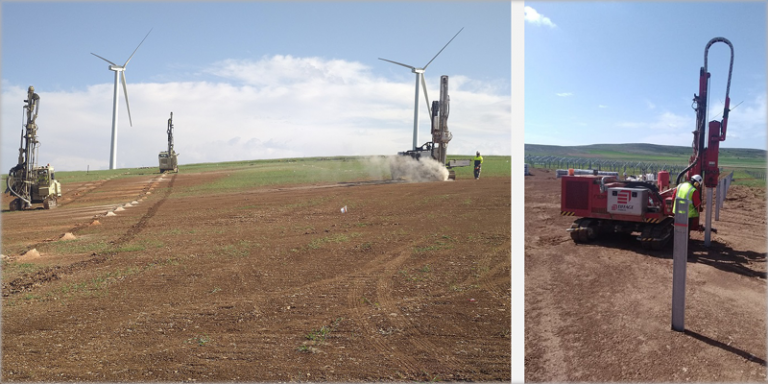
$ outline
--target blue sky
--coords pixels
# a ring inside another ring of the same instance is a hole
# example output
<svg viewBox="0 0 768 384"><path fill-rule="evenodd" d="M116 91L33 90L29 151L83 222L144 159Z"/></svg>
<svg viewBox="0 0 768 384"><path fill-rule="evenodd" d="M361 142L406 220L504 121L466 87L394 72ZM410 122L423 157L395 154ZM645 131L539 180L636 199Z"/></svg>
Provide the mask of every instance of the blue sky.
<svg viewBox="0 0 768 384"><path fill-rule="evenodd" d="M510 67L510 2L3 2L2 8L2 167L7 170L16 163L23 103L28 85L34 85L41 98L39 115L40 163L51 163L61 170L108 168L114 72L91 52L122 65L151 28L152 32L128 64L126 75L133 127L129 126L123 91L120 92L117 168L157 165L157 153L166 147L166 120L174 112L175 146L183 163L332 155L386 155L409 149L412 141L414 76L409 69L379 60L385 58L421 68L464 26L463 30L426 70L430 102L439 96L439 76L450 76L451 114L448 125L455 139L449 144L449 154L471 154L478 149L487 154L511 154ZM428 141L429 123L422 94L419 143Z"/></svg>
<svg viewBox="0 0 768 384"><path fill-rule="evenodd" d="M729 118L727 136L721 147L766 149L766 2L545 2L525 2L525 144L584 145L602 143L648 143L668 145L690 146L693 139L691 132L695 129L695 113L691 107L694 92L698 94L699 69L704 65L704 48L711 38L721 36L731 40L735 51L730 93L732 111ZM722 118L730 52L726 44L716 43L709 50L708 69L711 74L709 120Z"/></svg>

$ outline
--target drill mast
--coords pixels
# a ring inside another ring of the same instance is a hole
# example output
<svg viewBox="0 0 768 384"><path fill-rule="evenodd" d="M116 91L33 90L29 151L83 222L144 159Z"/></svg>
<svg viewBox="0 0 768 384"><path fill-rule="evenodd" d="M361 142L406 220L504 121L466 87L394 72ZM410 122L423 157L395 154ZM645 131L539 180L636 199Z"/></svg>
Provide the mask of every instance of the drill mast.
<svg viewBox="0 0 768 384"><path fill-rule="evenodd" d="M18 207L22 209L32 206L31 196L34 179L33 169L36 167L38 143L36 119L38 115L40 96L34 92L34 87L30 85L24 107L24 122L22 126L18 161L16 166L9 171L9 176L7 180L7 187L6 191L17 197L21 202L22 206Z"/></svg>

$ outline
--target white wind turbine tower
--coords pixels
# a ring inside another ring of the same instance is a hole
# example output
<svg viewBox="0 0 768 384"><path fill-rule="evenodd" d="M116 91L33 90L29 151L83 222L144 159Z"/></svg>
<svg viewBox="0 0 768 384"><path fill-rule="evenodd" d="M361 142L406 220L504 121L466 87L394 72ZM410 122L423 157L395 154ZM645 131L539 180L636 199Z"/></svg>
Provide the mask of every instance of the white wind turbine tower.
<svg viewBox="0 0 768 384"><path fill-rule="evenodd" d="M416 149L418 145L418 129L419 125L418 121L419 111L419 83L421 82L423 88L428 110L431 108L429 102L423 74L428 66L450 43L463 29L463 26L457 33L423 68L418 68L408 65L390 60L379 58L381 60L389 62L406 67L411 69L412 73L416 73L415 84L414 118L413 149ZM430 115L431 117L431 110Z"/></svg>
<svg viewBox="0 0 768 384"><path fill-rule="evenodd" d="M122 86L125 94L126 104L128 112L130 125L132 126L132 122L126 84L125 73L126 66L143 42L151 32L151 29L122 67L94 53L91 54L109 63L110 64L109 69L115 72L113 100L112 133L110 156L110 170L115 169L116 167L116 156L117 134L119 87L118 76L122 82Z"/></svg>

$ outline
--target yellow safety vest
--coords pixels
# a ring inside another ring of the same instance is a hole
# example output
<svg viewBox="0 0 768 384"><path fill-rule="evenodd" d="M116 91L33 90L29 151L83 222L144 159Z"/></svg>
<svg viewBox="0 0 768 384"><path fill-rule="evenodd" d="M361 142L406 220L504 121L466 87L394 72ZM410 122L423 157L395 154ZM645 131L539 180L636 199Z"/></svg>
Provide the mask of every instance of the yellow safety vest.
<svg viewBox="0 0 768 384"><path fill-rule="evenodd" d="M473 159L475 166L481 165L483 162L483 157L481 156L477 156L473 158Z"/></svg>
<svg viewBox="0 0 768 384"><path fill-rule="evenodd" d="M686 182L678 186L676 196L675 202L673 205L673 212L675 212L676 200L678 198L684 198L689 200L689 204L688 217L690 218L699 217L699 214L695 207L693 203L692 195L696 190L690 182Z"/></svg>

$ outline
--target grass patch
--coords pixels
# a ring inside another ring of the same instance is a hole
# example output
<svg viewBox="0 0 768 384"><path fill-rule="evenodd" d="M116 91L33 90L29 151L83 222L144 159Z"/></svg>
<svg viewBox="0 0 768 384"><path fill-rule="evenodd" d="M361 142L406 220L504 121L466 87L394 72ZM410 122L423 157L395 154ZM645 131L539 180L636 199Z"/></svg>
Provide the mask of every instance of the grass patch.
<svg viewBox="0 0 768 384"><path fill-rule="evenodd" d="M204 346L210 342L211 342L211 338L206 334L199 334L201 335L194 336L188 339L183 343L188 344L195 344L199 346Z"/></svg>
<svg viewBox="0 0 768 384"><path fill-rule="evenodd" d="M365 304L370 305L378 309L379 307L380 309L380 304L377 302L372 302L368 299L366 297L362 297L360 301L360 302Z"/></svg>
<svg viewBox="0 0 768 384"><path fill-rule="evenodd" d="M433 270L431 265L427 264L417 269L410 269L404 268L398 272L402 277L409 281L414 282L422 281L428 279L430 276L430 274Z"/></svg>
<svg viewBox="0 0 768 384"><path fill-rule="evenodd" d="M196 172L225 171L229 172L225 176L216 178L208 183L187 188L176 193L171 197L181 197L193 195L277 185L285 185L360 181L369 179L369 167L363 157L336 157L332 158L310 158L266 160L224 163L201 164L183 167L185 172Z"/></svg>
<svg viewBox="0 0 768 384"><path fill-rule="evenodd" d="M5 271L10 272L14 272L22 274L31 274L41 269L41 267L35 264L29 263L23 263L9 262L3 261L2 265Z"/></svg>
<svg viewBox="0 0 768 384"><path fill-rule="evenodd" d="M339 317L332 322L329 326L322 326L321 328L313 330L303 337L308 340L303 343L303 344L297 348L301 352L309 352L313 353L317 352L316 346L324 344L326 340L330 335L334 331L335 331L343 319L344 318Z"/></svg>
<svg viewBox="0 0 768 384"><path fill-rule="evenodd" d="M102 240L94 242L87 242L77 239L68 241L50 243L40 247L40 248L53 253L62 254L85 253L90 253L94 252L99 253L110 249L112 245Z"/></svg>
<svg viewBox="0 0 768 384"><path fill-rule="evenodd" d="M478 289L481 287L480 286L476 284L464 285L450 284L449 287L450 290L456 292L461 292L468 291L474 289Z"/></svg>
<svg viewBox="0 0 768 384"><path fill-rule="evenodd" d="M133 252L144 251L149 248L163 248L165 245L163 241L157 240L143 239L138 242L126 244L121 246L116 249L116 252Z"/></svg>
<svg viewBox="0 0 768 384"><path fill-rule="evenodd" d="M368 242L364 242L366 243L359 244L357 248L362 251L367 251L371 249L372 247L372 243Z"/></svg>
<svg viewBox="0 0 768 384"><path fill-rule="evenodd" d="M348 236L343 234L333 236L329 236L312 240L307 246L308 249L320 249L323 245L331 243L339 243L348 242L352 238L356 238L362 235L359 233L352 233Z"/></svg>
<svg viewBox="0 0 768 384"><path fill-rule="evenodd" d="M116 252L132 252L143 251L147 248L146 247L140 244L130 244L119 247Z"/></svg>
<svg viewBox="0 0 768 384"><path fill-rule="evenodd" d="M114 281L121 280L128 276L134 275L142 271L144 269L137 267L130 267L128 268L119 268L113 271L100 274L88 280L79 282L75 282L64 285L59 288L59 292L64 295L67 296L102 290L109 284Z"/></svg>
<svg viewBox="0 0 768 384"><path fill-rule="evenodd" d="M481 177L511 177L511 156L483 156L483 160ZM453 168L456 173L456 179L470 179L474 178L473 170L474 168L473 164L466 167ZM461 156L462 155L449 155L445 158L448 160L461 159L470 159L474 158L474 155Z"/></svg>
<svg viewBox="0 0 768 384"><path fill-rule="evenodd" d="M74 282L61 286L58 291L65 296L71 296L76 294L91 293L105 290L108 285L134 275L159 267L180 264L178 260L171 258L158 260L148 263L143 266L134 266L126 268L118 268L112 271L99 274L93 278L78 282Z"/></svg>
<svg viewBox="0 0 768 384"><path fill-rule="evenodd" d="M220 246L216 247L215 252L215 256L223 256L228 257L239 258L246 257L250 255L250 247L247 241L242 241L237 244L232 244Z"/></svg>
<svg viewBox="0 0 768 384"><path fill-rule="evenodd" d="M436 235L432 234L434 235L429 236L428 240L431 244L426 246L416 247L413 248L413 253L417 254L446 249L453 249L453 243L458 241L448 235Z"/></svg>

